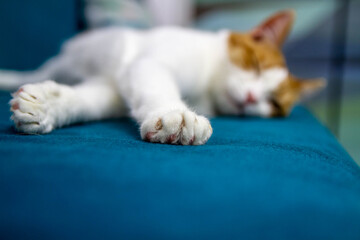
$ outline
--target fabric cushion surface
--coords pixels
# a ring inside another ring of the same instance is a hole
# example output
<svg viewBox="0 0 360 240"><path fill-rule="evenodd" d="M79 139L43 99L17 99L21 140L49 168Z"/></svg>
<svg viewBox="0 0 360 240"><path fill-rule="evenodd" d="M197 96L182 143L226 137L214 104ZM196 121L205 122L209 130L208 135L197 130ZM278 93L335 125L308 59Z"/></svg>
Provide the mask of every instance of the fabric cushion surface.
<svg viewBox="0 0 360 240"><path fill-rule="evenodd" d="M119 239L360 239L360 169L329 132L304 107L296 107L290 117L285 119L271 119L220 117L211 120L214 132L212 137L205 146L176 146L146 143L141 141L136 124L128 118L76 125L57 130L47 135L32 136L16 134L11 124L8 102L10 98L8 93L0 92L0 239L65 239L69 238L94 239L114 238Z"/></svg>

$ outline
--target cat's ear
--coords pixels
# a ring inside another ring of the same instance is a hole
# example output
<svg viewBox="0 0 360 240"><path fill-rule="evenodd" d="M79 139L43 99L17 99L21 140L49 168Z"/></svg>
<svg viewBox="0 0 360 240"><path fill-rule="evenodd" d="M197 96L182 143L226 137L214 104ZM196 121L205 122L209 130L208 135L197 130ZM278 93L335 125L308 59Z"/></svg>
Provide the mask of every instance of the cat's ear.
<svg viewBox="0 0 360 240"><path fill-rule="evenodd" d="M273 15L267 19L258 26L253 29L250 33L255 41L260 41L266 39L278 46L281 47L288 35L292 27L295 17L295 10L283 10Z"/></svg>
<svg viewBox="0 0 360 240"><path fill-rule="evenodd" d="M310 95L323 88L326 86L326 80L322 78L310 79L305 79L307 80L296 78L297 83L298 81L298 86L301 95Z"/></svg>

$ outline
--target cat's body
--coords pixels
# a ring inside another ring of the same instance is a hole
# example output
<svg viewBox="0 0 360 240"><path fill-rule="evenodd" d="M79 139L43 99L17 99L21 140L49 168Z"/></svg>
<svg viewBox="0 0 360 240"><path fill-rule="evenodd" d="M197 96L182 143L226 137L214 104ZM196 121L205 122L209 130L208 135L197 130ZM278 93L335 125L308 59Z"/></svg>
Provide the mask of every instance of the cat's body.
<svg viewBox="0 0 360 240"><path fill-rule="evenodd" d="M284 60L276 43L266 38L266 28L264 32L264 38L258 44L259 33L242 34L223 31L212 33L171 27L143 31L119 28L110 28L82 34L66 43L60 55L50 60L36 72L24 75L14 74L7 72L2 74L2 85L14 86L23 82L40 82L24 85L14 94L11 103L12 117L18 130L25 133L47 133L58 127L81 121L89 121L121 116L132 116L141 126L141 135L143 139L153 142L203 145L213 133L209 122L203 115L211 116L216 114L257 115L267 117L275 115L286 115L304 87L314 88L314 84L302 87L287 71ZM288 21L287 25L280 26L284 35L292 21L292 12L287 11L274 16L280 22ZM72 87L50 81L42 82L50 78L59 82L81 82L77 85Z"/></svg>
<svg viewBox="0 0 360 240"><path fill-rule="evenodd" d="M119 28L113 28L98 30L83 34L70 41L65 45L61 61L66 61L69 68L60 70L61 72L68 71L67 77L77 70L77 75L82 75L81 80L97 76L119 88L119 93L126 98L132 98L126 95L133 81L137 81L131 75L135 71L139 74L145 74L141 77L144 82L136 87L140 88L148 83L152 85L156 80L149 76L156 73L156 68L142 71L138 69L142 66L144 61L149 61L151 65L156 64L171 75L171 79L179 90L181 97L188 105L197 110L199 114L214 115L214 108L209 88L215 78L222 78L222 68L226 60L226 32L212 33L174 27L164 27L150 30L138 30ZM170 89L160 84L154 89L148 88L149 91L158 91L165 92Z"/></svg>

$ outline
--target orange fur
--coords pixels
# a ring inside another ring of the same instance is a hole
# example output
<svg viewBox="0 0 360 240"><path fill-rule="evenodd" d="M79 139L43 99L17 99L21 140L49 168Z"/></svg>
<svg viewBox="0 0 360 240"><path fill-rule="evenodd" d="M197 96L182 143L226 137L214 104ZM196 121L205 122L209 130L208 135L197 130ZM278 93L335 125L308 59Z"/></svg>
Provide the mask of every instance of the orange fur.
<svg viewBox="0 0 360 240"><path fill-rule="evenodd" d="M281 83L274 93L272 99L273 103L273 107L272 116L286 116L290 113L291 109L295 102L297 102L301 96L305 94L310 93L316 90L325 86L325 81L322 79L305 80L301 80L291 75L290 74L285 81Z"/></svg>
<svg viewBox="0 0 360 240"><path fill-rule="evenodd" d="M285 67L285 60L282 54L280 49L275 46L268 41L263 41L259 42L255 41L249 33L242 34L240 33L231 33L228 40L228 50L230 59L232 63L246 70L265 70L274 67Z"/></svg>

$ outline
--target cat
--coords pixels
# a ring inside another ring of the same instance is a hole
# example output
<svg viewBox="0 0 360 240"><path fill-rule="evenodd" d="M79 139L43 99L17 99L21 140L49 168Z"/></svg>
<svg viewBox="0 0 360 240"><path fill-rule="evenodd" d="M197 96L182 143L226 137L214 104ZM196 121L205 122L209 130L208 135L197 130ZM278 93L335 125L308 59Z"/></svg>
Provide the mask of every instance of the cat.
<svg viewBox="0 0 360 240"><path fill-rule="evenodd" d="M206 143L213 132L210 121L204 116L225 115L247 115L265 117L286 116L290 113L293 106L304 93L314 92L324 86L324 79L308 81L301 80L289 73L281 48L292 27L295 14L293 10L284 10L274 14L249 32L243 33L224 30L217 32L210 32L172 27L164 27L147 30L139 30L115 27L86 32L79 35L67 42L59 55L49 60L37 70L29 73L21 73L6 71L0 72L0 86L10 89L21 86L12 96L10 103L15 128L21 133L32 134L44 134L63 126L79 122L105 119L130 115L138 122L142 139L151 142L188 145L201 145ZM73 86L60 83L66 81L81 82Z"/></svg>

